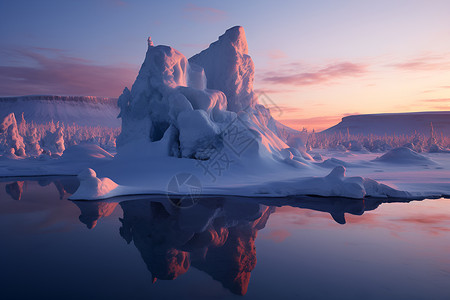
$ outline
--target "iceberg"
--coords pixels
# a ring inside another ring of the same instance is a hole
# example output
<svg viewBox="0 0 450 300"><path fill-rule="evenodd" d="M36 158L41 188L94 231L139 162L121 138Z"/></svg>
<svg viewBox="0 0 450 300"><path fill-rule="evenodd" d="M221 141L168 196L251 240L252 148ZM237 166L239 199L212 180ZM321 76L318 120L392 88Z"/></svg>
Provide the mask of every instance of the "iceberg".
<svg viewBox="0 0 450 300"><path fill-rule="evenodd" d="M149 38L146 56L138 75L131 89L125 88L118 100L122 129L117 141L117 154L110 162L98 166L96 171L106 178L99 179L91 168L80 175L80 188L70 199L100 199L119 195L144 194L168 194L168 182L175 182L180 174L188 174L200 182L199 186L175 190L204 195L222 195L283 197L293 195L314 195L330 197L336 196L360 199L368 196L375 197L411 198L419 195L395 189L389 186L361 176L346 177L344 162L337 159L330 174L308 154L301 133L274 120L269 109L259 103L258 96L253 89L255 69L249 53L245 33L243 27L237 26L229 29L206 49L188 59L180 52L168 46L157 45Z"/></svg>

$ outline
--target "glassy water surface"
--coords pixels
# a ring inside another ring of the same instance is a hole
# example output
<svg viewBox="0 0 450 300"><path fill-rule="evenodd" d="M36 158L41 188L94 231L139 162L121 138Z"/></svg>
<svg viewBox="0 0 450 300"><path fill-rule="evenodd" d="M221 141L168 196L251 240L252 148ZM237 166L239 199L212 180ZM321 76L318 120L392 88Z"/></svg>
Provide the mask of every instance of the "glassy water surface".
<svg viewBox="0 0 450 300"><path fill-rule="evenodd" d="M381 200L359 200L316 198L275 199L218 197L201 199L193 206L179 208L166 197L134 197L92 202L66 200L79 184L74 177L29 178L3 179L0 185L0 264L2 268L0 283L0 299L409 299L450 299L450 200L446 199L385 203Z"/></svg>

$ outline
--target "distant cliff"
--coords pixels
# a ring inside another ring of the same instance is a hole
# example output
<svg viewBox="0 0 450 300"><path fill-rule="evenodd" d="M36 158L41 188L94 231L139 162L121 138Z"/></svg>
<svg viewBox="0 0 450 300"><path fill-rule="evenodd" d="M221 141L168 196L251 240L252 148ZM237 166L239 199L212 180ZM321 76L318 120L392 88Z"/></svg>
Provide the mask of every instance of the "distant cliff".
<svg viewBox="0 0 450 300"><path fill-rule="evenodd" d="M441 133L450 137L450 111L440 111L438 112L425 112L403 113L370 114L360 115L355 115L344 117L340 123L321 132L331 134L340 132L344 134L348 132L353 135L367 135L371 134L378 135L403 135L401 134L410 135L416 132L422 134L430 134L432 124L435 133L440 135Z"/></svg>
<svg viewBox="0 0 450 300"><path fill-rule="evenodd" d="M14 112L19 123L23 112L26 121L41 124L52 121L70 124L74 123L81 126L91 126L120 127L120 120L116 118L119 112L116 98L109 98L89 96L69 96L47 95L27 95L29 96L6 97L0 97L0 118L12 112Z"/></svg>

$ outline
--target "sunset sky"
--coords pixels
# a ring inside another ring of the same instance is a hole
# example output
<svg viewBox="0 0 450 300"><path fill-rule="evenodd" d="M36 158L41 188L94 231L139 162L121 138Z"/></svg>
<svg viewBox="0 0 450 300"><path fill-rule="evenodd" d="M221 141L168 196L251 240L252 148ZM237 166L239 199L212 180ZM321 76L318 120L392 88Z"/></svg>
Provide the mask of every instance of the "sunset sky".
<svg viewBox="0 0 450 300"><path fill-rule="evenodd" d="M29 1L17 0L1 0L0 8L0 95L51 94L74 95L89 95L118 97L125 86L131 86L143 61L149 34L155 44L170 45L189 57L205 48L229 27L240 25L245 28L250 53L256 66L255 89L266 93L279 109L274 112L274 116L297 129L304 127L319 130L335 124L346 114L369 113L450 110L450 1L381 0L377 1L251 1L168 1L82 0L74 1L52 0Z"/></svg>

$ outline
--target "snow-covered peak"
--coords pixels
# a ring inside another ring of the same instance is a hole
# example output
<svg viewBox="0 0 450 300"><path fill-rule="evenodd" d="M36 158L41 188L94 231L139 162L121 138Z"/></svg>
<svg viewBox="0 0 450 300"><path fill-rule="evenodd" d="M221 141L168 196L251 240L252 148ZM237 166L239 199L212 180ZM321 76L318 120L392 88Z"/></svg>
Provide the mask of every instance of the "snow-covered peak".
<svg viewBox="0 0 450 300"><path fill-rule="evenodd" d="M236 26L226 30L226 31L223 35L219 37L219 41L215 43L224 43L231 44L236 50L238 52L242 54L248 54L248 47L245 32L243 27L241 26Z"/></svg>
<svg viewBox="0 0 450 300"><path fill-rule="evenodd" d="M152 88L160 89L163 85L173 88L181 85L186 86L186 76L187 60L185 56L178 51L171 47L162 45L152 46L149 44L145 60L142 66L137 79L133 87L132 92L133 94L141 92L141 88L147 89L147 86L143 87L139 85L143 82L150 84Z"/></svg>
<svg viewBox="0 0 450 300"><path fill-rule="evenodd" d="M241 26L237 26L229 29L205 50L190 58L189 62L203 67L207 80L207 88L222 91L227 97L228 110L237 112L254 107L256 100L253 92L254 70L254 65L252 60L248 53L248 48L244 30Z"/></svg>

